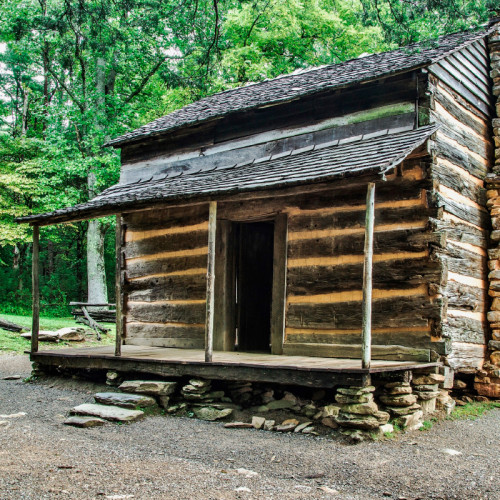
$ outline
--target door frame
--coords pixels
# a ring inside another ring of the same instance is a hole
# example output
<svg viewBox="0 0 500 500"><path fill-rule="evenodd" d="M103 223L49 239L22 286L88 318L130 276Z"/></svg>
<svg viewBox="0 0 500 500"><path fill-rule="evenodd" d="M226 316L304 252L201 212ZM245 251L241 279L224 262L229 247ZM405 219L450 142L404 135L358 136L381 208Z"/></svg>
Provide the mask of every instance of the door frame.
<svg viewBox="0 0 500 500"><path fill-rule="evenodd" d="M216 239L215 270L214 339L214 350L225 351L234 351L236 336L236 300L235 273L237 262L234 222L245 222L274 221L273 273L272 286L271 321L270 330L271 354L283 355L283 348L285 328L286 286L288 223L287 213L278 213L273 217L268 218L232 221L227 219L217 220Z"/></svg>

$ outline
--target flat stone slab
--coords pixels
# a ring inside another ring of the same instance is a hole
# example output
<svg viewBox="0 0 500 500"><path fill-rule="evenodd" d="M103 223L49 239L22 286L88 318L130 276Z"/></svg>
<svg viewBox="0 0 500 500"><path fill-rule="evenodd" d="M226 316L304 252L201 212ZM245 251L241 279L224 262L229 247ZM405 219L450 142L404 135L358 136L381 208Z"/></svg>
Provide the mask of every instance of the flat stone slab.
<svg viewBox="0 0 500 500"><path fill-rule="evenodd" d="M149 396L143 395L112 392L104 392L95 394L94 398L97 403L105 405L113 405L125 408L134 409L138 407L150 407L156 405L156 400Z"/></svg>
<svg viewBox="0 0 500 500"><path fill-rule="evenodd" d="M83 428L95 427L105 425L106 421L100 418L89 416L71 416L64 421L64 424Z"/></svg>
<svg viewBox="0 0 500 500"><path fill-rule="evenodd" d="M231 409L227 409L219 410L214 408L208 407L203 407L199 408L193 408L193 412L196 416L198 418L202 420L213 421L217 420L222 419L230 415L234 411Z"/></svg>
<svg viewBox="0 0 500 500"><path fill-rule="evenodd" d="M254 428L254 426L252 423L240 422L227 422L229 423L225 423L224 426L226 428Z"/></svg>
<svg viewBox="0 0 500 500"><path fill-rule="evenodd" d="M144 414L144 412L139 410L132 410L114 406L109 406L97 404L83 404L76 407L71 410L72 414L98 417L109 421L128 422L132 422L141 418Z"/></svg>
<svg viewBox="0 0 500 500"><path fill-rule="evenodd" d="M119 389L125 392L134 393L154 395L161 396L165 396L174 393L177 386L177 382L153 381L147 381L138 380L134 381L124 381L119 387Z"/></svg>

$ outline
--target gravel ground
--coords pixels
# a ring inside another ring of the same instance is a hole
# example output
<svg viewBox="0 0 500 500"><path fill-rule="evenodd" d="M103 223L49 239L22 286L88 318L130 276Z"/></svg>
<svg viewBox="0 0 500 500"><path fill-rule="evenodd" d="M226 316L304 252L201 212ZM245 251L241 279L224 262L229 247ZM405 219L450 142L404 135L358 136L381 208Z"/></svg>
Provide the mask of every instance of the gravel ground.
<svg viewBox="0 0 500 500"><path fill-rule="evenodd" d="M26 416L4 419L9 424L0 427L0 499L39 499L43 498L108 499L291 499L326 498L353 499L500 499L500 410L495 410L475 421L445 421L434 426L430 431L409 433L394 440L347 445L331 439L251 430L224 429L222 424L175 417L150 417L131 425L111 425L90 429L79 429L61 425L71 406L91 401L91 391L62 389L55 386L0 380L0 415L25 412ZM29 375L30 366L26 356L0 356L0 378L12 374ZM445 449L455 450L461 454L450 455Z"/></svg>

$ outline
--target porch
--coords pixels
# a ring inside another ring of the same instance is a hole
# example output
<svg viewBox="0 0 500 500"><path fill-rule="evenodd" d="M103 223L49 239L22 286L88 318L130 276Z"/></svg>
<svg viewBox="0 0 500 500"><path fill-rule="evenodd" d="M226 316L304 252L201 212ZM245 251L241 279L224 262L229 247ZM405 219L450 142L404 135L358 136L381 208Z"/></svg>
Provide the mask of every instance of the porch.
<svg viewBox="0 0 500 500"><path fill-rule="evenodd" d="M123 372L133 372L166 377L194 376L211 379L261 382L327 388L343 385L357 386L370 384L372 374L397 375L402 372L423 369L431 369L441 364L436 362L372 360L370 368L363 369L359 359L351 359L278 355L242 352L214 351L211 362L205 362L205 351L201 349L186 349L122 345L121 356L117 357L112 346L89 348L70 348L54 350L44 350L31 353L31 360L45 366L79 369L104 370L115 370Z"/></svg>

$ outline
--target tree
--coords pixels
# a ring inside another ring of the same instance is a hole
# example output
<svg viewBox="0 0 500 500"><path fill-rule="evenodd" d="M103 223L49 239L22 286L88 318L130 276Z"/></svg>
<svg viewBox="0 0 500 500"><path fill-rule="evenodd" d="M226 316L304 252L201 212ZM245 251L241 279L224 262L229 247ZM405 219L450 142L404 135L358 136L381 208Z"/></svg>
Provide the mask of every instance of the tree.
<svg viewBox="0 0 500 500"><path fill-rule="evenodd" d="M405 45L422 40L434 38L444 34L476 27L480 24L485 22L498 11L498 0L414 0L410 1L392 0L360 0L364 11L363 20L365 24L380 26L384 32L386 41L394 43L398 46Z"/></svg>
<svg viewBox="0 0 500 500"><path fill-rule="evenodd" d="M109 139L146 123L213 92L319 65L332 63L469 27L485 22L499 0L99 0L3 0L0 4L0 271L17 292L0 298L17 304L29 288L22 284L29 279L29 228L12 223L13 218L21 214L45 212L86 201L117 180L119 175L119 153L101 146ZM47 261L45 297L69 297L82 300L81 291L88 281L88 299L97 302L107 302L105 269L112 269L112 220L105 220L44 229L44 235L55 242L41 251L42 261ZM66 275L75 270L78 283L73 283Z"/></svg>
<svg viewBox="0 0 500 500"><path fill-rule="evenodd" d="M14 118L3 123L13 136L39 137L58 148L45 148L44 177L56 166L63 175L69 173L85 183L77 185L78 195L68 203L67 197L56 196L51 209L92 198L105 187L118 180L119 154L102 148L107 139L120 133L148 109L147 95L157 77L165 85L178 84L182 66L191 55L198 59L204 54L209 59L213 35L210 31L214 14L206 3L162 0L122 0L111 2L100 0L62 0L53 2L31 0L20 4L14 1L5 2L0 12L1 38L8 44L1 61L9 68L3 87L10 97L7 107ZM107 302L104 254L104 239L109 223L97 220L89 222L87 234L88 301ZM39 211L41 205L30 207Z"/></svg>

